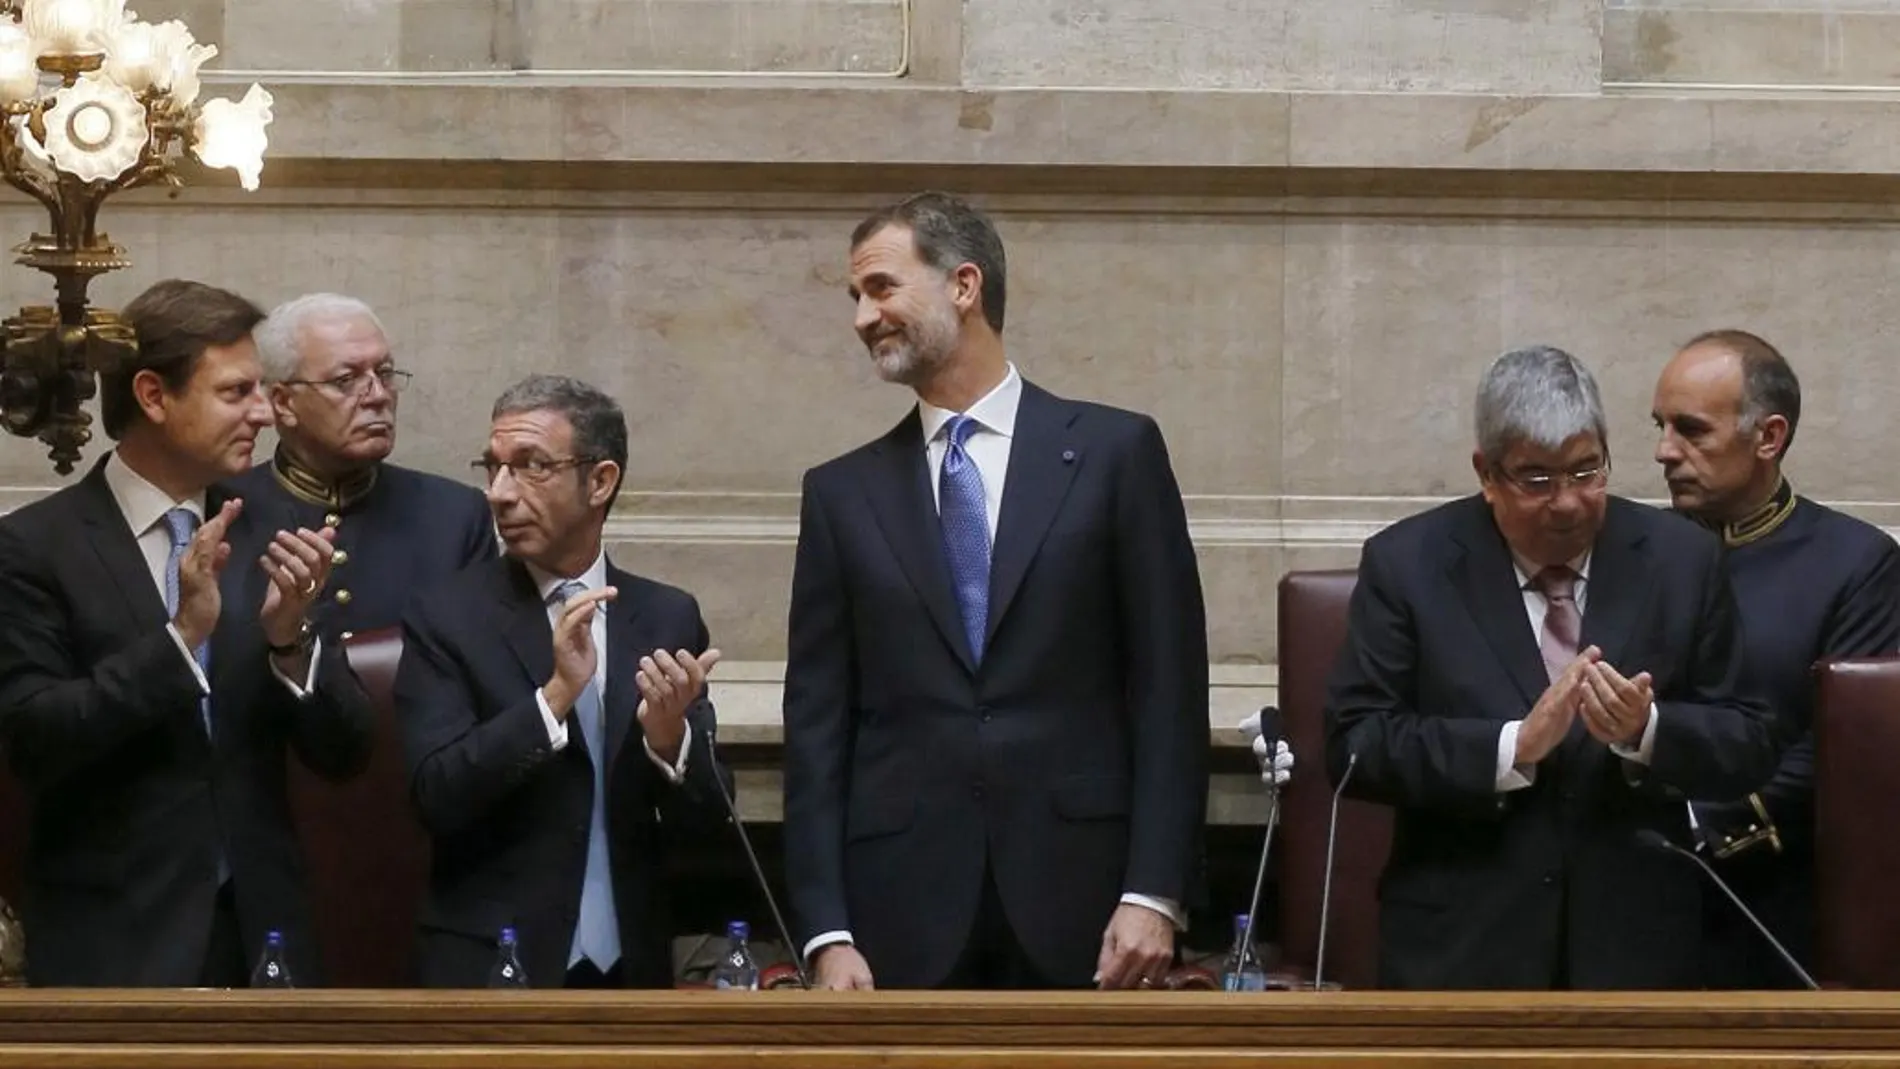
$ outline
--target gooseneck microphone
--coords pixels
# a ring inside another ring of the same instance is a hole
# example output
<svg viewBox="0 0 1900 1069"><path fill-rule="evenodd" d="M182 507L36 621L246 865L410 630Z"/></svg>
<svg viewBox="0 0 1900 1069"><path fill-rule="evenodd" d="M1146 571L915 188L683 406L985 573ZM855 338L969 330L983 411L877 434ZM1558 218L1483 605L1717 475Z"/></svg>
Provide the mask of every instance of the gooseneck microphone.
<svg viewBox="0 0 1900 1069"><path fill-rule="evenodd" d="M1333 793L1330 812L1319 930L1315 959L1313 990L1322 990L1324 965L1330 913L1330 897L1333 879L1338 818L1343 792L1356 769L1357 755L1349 752L1347 765Z"/></svg>
<svg viewBox="0 0 1900 1069"><path fill-rule="evenodd" d="M758 887L769 909L777 931L790 955L801 987L809 990L811 983L802 949L794 942L738 812L733 798L719 774L712 731L704 732L707 760L712 763L712 778L737 835Z"/></svg>
<svg viewBox="0 0 1900 1069"><path fill-rule="evenodd" d="M1270 847L1279 817L1279 787L1274 762L1278 748L1284 737L1283 720L1278 707L1268 706L1259 710L1260 726L1260 740L1265 743L1267 806L1265 831L1255 879L1247 910L1248 921L1244 932L1242 946L1251 949L1259 904L1267 869Z"/></svg>
<svg viewBox="0 0 1900 1069"><path fill-rule="evenodd" d="M1676 854L1693 862L1727 897L1808 990L1820 990L1820 986L1763 922L1732 889L1724 879L1702 858L1671 840L1659 830L1644 828L1635 833L1637 840L1646 847Z"/></svg>

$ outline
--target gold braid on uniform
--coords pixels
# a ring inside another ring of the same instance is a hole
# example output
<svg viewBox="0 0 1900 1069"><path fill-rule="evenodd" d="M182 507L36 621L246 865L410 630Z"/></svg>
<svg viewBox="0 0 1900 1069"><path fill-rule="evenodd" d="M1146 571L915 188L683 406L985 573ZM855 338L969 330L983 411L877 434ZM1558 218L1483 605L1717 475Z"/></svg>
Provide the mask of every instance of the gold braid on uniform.
<svg viewBox="0 0 1900 1069"><path fill-rule="evenodd" d="M1775 531L1795 510L1796 498L1787 480L1783 476L1769 501L1740 519L1718 528L1725 546L1732 548L1742 546L1760 540Z"/></svg>
<svg viewBox="0 0 1900 1069"><path fill-rule="evenodd" d="M306 502L332 509L345 508L365 498L375 486L380 468L378 463L333 482L298 464L288 452L280 448L273 457L272 472L279 484L292 495Z"/></svg>

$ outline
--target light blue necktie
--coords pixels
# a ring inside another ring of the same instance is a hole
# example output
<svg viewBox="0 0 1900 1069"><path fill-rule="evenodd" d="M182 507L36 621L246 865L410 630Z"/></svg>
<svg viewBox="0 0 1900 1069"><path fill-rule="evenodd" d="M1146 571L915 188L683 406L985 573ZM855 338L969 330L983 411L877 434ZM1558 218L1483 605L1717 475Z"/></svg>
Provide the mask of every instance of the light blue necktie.
<svg viewBox="0 0 1900 1069"><path fill-rule="evenodd" d="M167 613L174 617L177 613L180 597L180 566L182 558L199 525L199 517L187 508L174 507L166 512L163 518L169 534L171 545L165 572L165 596ZM208 682L210 673L208 639L193 650L194 657ZM212 731L209 697L200 697L201 716L208 736Z"/></svg>
<svg viewBox="0 0 1900 1069"><path fill-rule="evenodd" d="M967 415L956 415L946 426L946 448L942 459L939 488L939 512L944 547L964 628L973 660L980 663L983 655L987 618L991 550L984 489L981 474L964 446L980 425Z"/></svg>
<svg viewBox="0 0 1900 1069"><path fill-rule="evenodd" d="M604 973L621 958L621 943L613 892L606 818L606 756L601 692L595 682L590 680L570 711L570 728L577 719L595 771L590 834L579 916L567 963L571 967L585 957ZM571 579L561 584L551 600L556 607L586 592L586 585Z"/></svg>

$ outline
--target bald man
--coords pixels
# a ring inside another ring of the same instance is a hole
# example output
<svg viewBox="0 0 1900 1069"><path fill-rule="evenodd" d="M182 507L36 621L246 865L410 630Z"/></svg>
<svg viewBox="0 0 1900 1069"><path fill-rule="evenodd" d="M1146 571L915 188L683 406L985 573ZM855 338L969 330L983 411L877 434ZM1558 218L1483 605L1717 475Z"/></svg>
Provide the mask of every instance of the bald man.
<svg viewBox="0 0 1900 1069"><path fill-rule="evenodd" d="M1800 417L1800 385L1787 360L1767 341L1740 330L1716 330L1692 338L1665 367L1656 387L1652 415L1659 434L1656 450L1675 510L1716 531L1723 539L1725 567L1743 616L1747 657L1758 693L1771 703L1781 736L1790 743L1771 779L1741 803L1693 805L1704 854L1805 966L1812 967L1815 938L1813 827L1814 745L1811 727L1815 696L1810 665L1826 658L1889 654L1900 648L1900 547L1880 529L1795 494L1781 469ZM1800 987L1792 974L1727 902L1711 898L1704 911L1706 983L1709 987L1754 989Z"/></svg>

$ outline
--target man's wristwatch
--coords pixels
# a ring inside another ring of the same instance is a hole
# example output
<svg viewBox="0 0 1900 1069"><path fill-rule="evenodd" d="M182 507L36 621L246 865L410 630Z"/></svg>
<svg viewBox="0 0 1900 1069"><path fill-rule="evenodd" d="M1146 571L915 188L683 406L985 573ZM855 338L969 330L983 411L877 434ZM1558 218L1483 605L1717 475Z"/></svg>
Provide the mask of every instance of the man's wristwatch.
<svg viewBox="0 0 1900 1069"><path fill-rule="evenodd" d="M306 619L300 622L297 636L290 644L282 645L267 642L270 653L285 656L306 652L313 646L315 639L315 632L309 621Z"/></svg>

